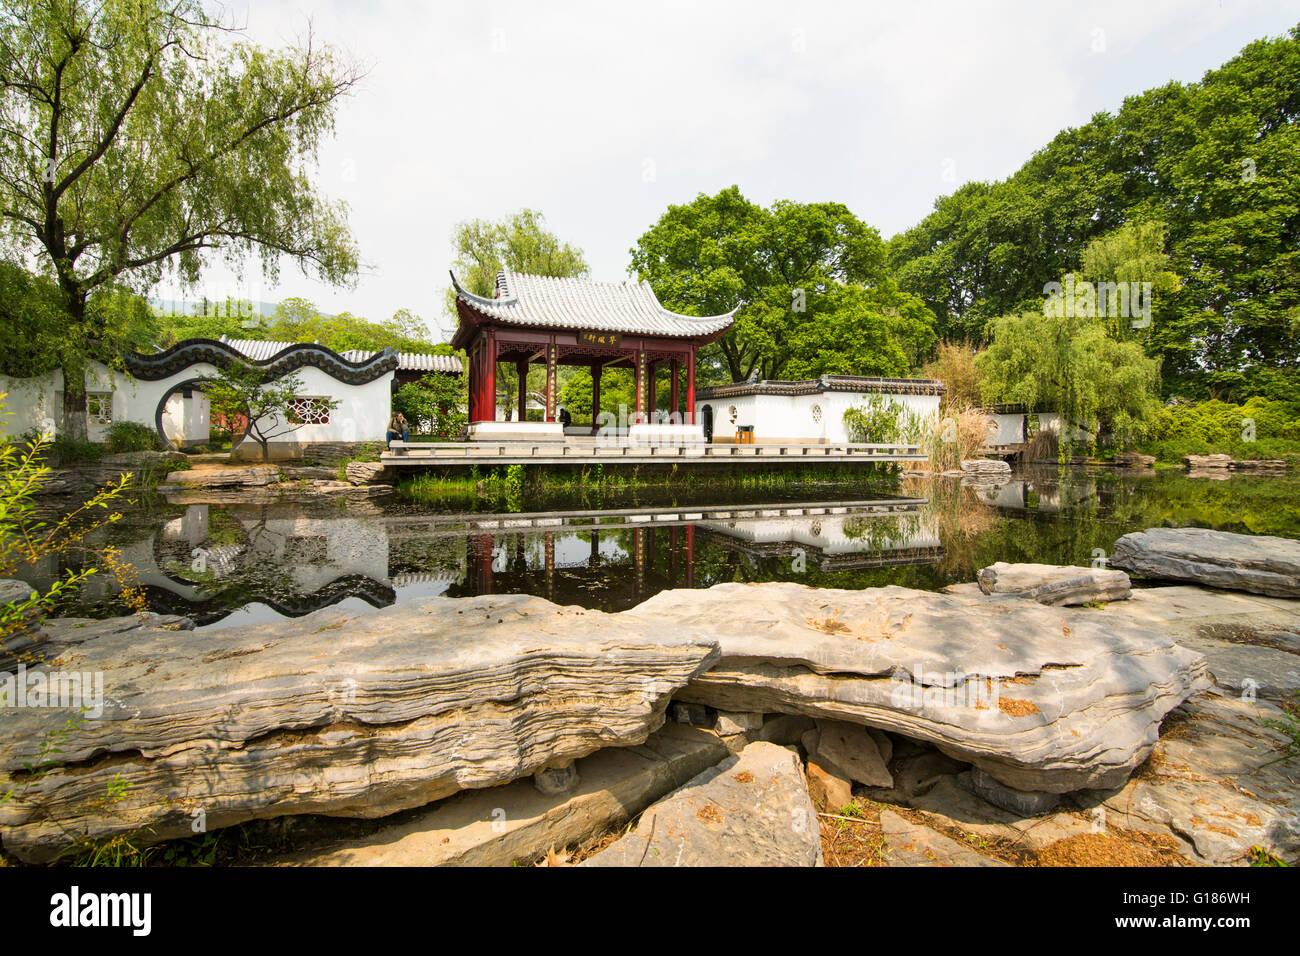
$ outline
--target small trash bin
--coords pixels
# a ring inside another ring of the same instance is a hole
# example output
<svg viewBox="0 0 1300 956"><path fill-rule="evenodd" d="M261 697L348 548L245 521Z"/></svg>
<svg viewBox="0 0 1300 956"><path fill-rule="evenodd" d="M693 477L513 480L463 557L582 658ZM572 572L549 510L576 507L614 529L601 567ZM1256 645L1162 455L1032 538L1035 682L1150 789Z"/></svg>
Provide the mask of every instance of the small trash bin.
<svg viewBox="0 0 1300 956"><path fill-rule="evenodd" d="M754 432L754 426L737 426L736 439L736 444L753 444Z"/></svg>

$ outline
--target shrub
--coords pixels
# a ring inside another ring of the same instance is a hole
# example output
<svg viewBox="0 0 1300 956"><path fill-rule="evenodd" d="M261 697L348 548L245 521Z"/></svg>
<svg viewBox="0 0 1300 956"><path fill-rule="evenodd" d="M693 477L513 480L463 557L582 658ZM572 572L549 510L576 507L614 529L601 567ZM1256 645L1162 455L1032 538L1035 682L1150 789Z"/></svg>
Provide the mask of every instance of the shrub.
<svg viewBox="0 0 1300 956"><path fill-rule="evenodd" d="M141 423L130 421L121 421L110 424L107 434L107 444L110 451L116 453L140 451L162 451L164 446L161 438L154 429Z"/></svg>
<svg viewBox="0 0 1300 956"><path fill-rule="evenodd" d="M900 403L877 394L870 396L863 405L851 407L844 412L843 419L849 438L852 442L878 443L915 442L920 440L924 431L924 424L919 416Z"/></svg>
<svg viewBox="0 0 1300 956"><path fill-rule="evenodd" d="M1142 448L1163 462L1179 462L1184 456L1224 453L1239 459L1278 459L1294 461L1300 458L1300 405L1256 396L1240 405L1214 400L1193 404L1181 403L1165 405L1156 413L1151 438Z"/></svg>
<svg viewBox="0 0 1300 956"><path fill-rule="evenodd" d="M104 453L104 446L85 439L72 439L62 436L58 436L40 447L46 456L46 460L58 464L66 464L76 462L92 462L100 460Z"/></svg>
<svg viewBox="0 0 1300 956"><path fill-rule="evenodd" d="M49 475L50 469L45 463L49 453L47 447L38 440L28 444L25 450L11 444L0 444L0 578L13 578L19 569L46 560L72 556L88 548L84 540L90 532L118 520L121 515L111 511L128 484L126 476L98 492L78 507L64 510L56 516L45 518L32 500L37 490ZM0 650L9 636L28 627L59 601L71 595L95 569L69 570L42 594L33 592L25 598L0 604ZM110 549L104 548L98 554L102 560ZM118 568L109 564L109 570L115 572ZM0 414L4 408L0 398Z"/></svg>

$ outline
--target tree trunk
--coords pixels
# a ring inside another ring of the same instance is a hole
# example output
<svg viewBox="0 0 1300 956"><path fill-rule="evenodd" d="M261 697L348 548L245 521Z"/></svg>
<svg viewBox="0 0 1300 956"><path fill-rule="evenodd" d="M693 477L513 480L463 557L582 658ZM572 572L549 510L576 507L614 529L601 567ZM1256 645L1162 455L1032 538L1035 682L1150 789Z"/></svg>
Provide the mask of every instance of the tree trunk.
<svg viewBox="0 0 1300 956"><path fill-rule="evenodd" d="M64 380L61 434L64 438L75 441L85 441L88 437L88 430L85 343L79 341L75 347L61 350L64 357L60 364ZM65 305L69 314L68 335L84 336L86 300L84 294L66 293Z"/></svg>

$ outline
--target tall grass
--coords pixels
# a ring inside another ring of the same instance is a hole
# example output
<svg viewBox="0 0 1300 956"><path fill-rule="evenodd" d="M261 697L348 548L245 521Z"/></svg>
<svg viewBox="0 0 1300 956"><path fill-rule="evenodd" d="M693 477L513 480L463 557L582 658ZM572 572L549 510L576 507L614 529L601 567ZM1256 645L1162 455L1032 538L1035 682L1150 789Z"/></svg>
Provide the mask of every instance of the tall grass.
<svg viewBox="0 0 1300 956"><path fill-rule="evenodd" d="M953 471L961 469L961 461L976 457L987 442L993 423L991 419L976 407L959 400L947 402L945 409L938 418L930 420L922 437L924 447L929 456L930 468L935 471Z"/></svg>

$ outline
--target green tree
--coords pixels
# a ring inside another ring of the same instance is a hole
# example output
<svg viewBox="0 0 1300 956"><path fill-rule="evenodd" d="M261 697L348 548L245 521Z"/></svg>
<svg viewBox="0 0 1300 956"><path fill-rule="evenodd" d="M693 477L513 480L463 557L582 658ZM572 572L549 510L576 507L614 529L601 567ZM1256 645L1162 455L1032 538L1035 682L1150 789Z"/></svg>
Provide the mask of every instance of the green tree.
<svg viewBox="0 0 1300 956"><path fill-rule="evenodd" d="M392 413L401 412L413 426L413 430L443 438L457 437L465 425L466 385L463 376L455 377L443 374L428 374L419 380L402 385L393 396Z"/></svg>
<svg viewBox="0 0 1300 956"><path fill-rule="evenodd" d="M79 340L70 335L67 315L59 288L54 281L13 262L0 262L0 373L16 377L27 377L47 373L72 362L93 358L118 368L122 368L120 349L148 350L157 338L159 322L145 299L120 286L109 286L96 290L87 298L86 313L90 322L105 331L105 340Z"/></svg>
<svg viewBox="0 0 1300 956"><path fill-rule="evenodd" d="M256 251L266 274L274 278L283 255L335 283L348 280L358 264L343 207L323 199L303 170L332 126L336 103L359 79L358 71L309 39L300 49L274 53L247 42L206 12L200 0L13 0L0 11L0 212L9 242L19 255L35 257L57 284L69 343L60 356L64 379L64 433L75 440L86 436L85 363L92 348L111 348L112 326L88 306L95 292L124 284L142 293L170 270L184 283L196 283L212 250L237 263Z"/></svg>
<svg viewBox="0 0 1300 956"><path fill-rule="evenodd" d="M246 420L247 435L260 445L262 462L269 461L269 442L299 429L308 423L299 415L295 405L303 386L298 372L275 378L269 377L266 371L248 363L234 362L217 372L216 376L203 380L202 387L210 402L211 414L228 422L237 422L242 418ZM312 401L331 410L338 407L341 401L314 397Z"/></svg>
<svg viewBox="0 0 1300 956"><path fill-rule="evenodd" d="M561 240L545 228L545 218L540 211L525 208L499 221L476 219L458 223L452 232L455 251L454 271L461 286L470 293L490 298L495 295L497 274L504 268L520 273L553 277L587 277L590 271L581 249ZM508 417L514 409L518 388L518 375L512 364L499 366L496 378L499 405ZM456 321L455 292L449 286L446 292L447 313Z"/></svg>
<svg viewBox="0 0 1300 956"><path fill-rule="evenodd" d="M652 284L662 304L675 311L693 315L716 314L738 308L734 325L715 348L732 381L741 381L756 373L765 378L814 376L827 372L894 375L906 373L934 343L933 316L920 297L900 290L885 271L885 250L878 233L841 204L779 201L767 210L748 202L734 185L714 196L700 195L692 203L671 206L632 248L632 271ZM705 365L712 359L707 349L700 359Z"/></svg>
<svg viewBox="0 0 1300 956"><path fill-rule="evenodd" d="M1164 392L1243 394L1248 391L1287 393L1300 386L1300 182L1300 32L1298 25L1285 36L1252 42L1241 54L1193 84L1170 83L1126 99L1118 113L1099 113L1082 127L1064 130L1004 182L967 184L937 202L929 217L889 242L889 263L902 288L919 295L936 314L941 336L982 342L989 319L1034 308L1047 282L1061 282L1067 273L1091 270L1082 257L1093 240L1120 247L1139 236L1115 232L1130 223L1164 223L1168 272L1181 278L1179 287L1159 302L1160 314L1144 340L1150 353L1161 358Z"/></svg>
<svg viewBox="0 0 1300 956"><path fill-rule="evenodd" d="M1062 420L1061 447L1067 456L1073 444L1073 427L1125 446L1143 438L1159 405L1156 396L1159 380L1159 360L1146 357L1139 342L1117 340L1108 334L1105 320L1096 316L1044 315L1043 310L999 317L990 324L990 345L976 357L985 403L1018 403L1033 411L1057 412Z"/></svg>

